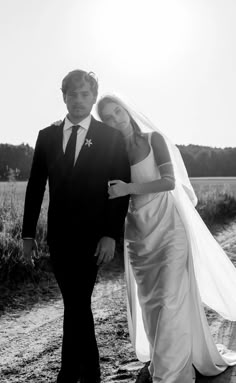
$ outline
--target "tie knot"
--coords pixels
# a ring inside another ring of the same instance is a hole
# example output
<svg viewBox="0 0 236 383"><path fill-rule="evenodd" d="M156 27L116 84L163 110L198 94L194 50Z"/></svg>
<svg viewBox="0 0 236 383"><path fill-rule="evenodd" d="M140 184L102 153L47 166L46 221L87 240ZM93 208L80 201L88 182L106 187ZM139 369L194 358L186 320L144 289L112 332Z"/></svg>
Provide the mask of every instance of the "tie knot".
<svg viewBox="0 0 236 383"><path fill-rule="evenodd" d="M72 132L73 134L77 133L78 130L80 126L79 125L76 125L72 126Z"/></svg>

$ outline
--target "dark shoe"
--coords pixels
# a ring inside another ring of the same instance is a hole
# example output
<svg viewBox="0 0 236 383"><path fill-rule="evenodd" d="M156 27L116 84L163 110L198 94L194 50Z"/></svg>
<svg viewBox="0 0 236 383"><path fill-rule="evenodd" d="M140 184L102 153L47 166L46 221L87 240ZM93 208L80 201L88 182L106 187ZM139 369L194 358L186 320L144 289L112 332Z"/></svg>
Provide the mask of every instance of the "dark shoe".
<svg viewBox="0 0 236 383"><path fill-rule="evenodd" d="M78 382L83 383L99 383L101 382L101 378L100 369L99 367L96 371L91 374L91 372L87 372L81 376L80 381Z"/></svg>
<svg viewBox="0 0 236 383"><path fill-rule="evenodd" d="M57 378L57 379L56 383L76 383L80 382L80 379L71 379L70 377L66 377L64 378Z"/></svg>
<svg viewBox="0 0 236 383"><path fill-rule="evenodd" d="M144 367L139 371L137 378L136 383L152 383L152 378L151 376L148 368L150 364L150 361L146 362Z"/></svg>
<svg viewBox="0 0 236 383"><path fill-rule="evenodd" d="M56 383L76 383L80 381L78 377L74 378L76 377L69 375L71 374L67 374L63 373L60 371L58 375Z"/></svg>
<svg viewBox="0 0 236 383"><path fill-rule="evenodd" d="M81 383L101 383L101 378L99 377L95 377L88 376L84 377L81 377L79 381Z"/></svg>
<svg viewBox="0 0 236 383"><path fill-rule="evenodd" d="M57 378L57 379L56 383L76 383L81 382L81 380L76 378L77 379L73 379L69 377L65 377L67 378Z"/></svg>

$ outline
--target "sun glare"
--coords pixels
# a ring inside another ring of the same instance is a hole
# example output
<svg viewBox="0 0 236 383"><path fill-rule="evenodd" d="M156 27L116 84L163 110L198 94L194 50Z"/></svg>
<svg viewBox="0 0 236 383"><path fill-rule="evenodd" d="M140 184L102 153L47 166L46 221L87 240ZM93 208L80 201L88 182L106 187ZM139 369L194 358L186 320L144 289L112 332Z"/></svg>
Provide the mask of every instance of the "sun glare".
<svg viewBox="0 0 236 383"><path fill-rule="evenodd" d="M121 0L117 1L109 0L104 0L96 1L88 0L85 12L83 12L83 19L79 17L79 2L71 8L66 27L68 36L69 51L73 51L78 44L78 40L82 38L90 44L90 48L94 53L104 58L108 65L121 70L126 70L130 67L139 72L144 67L153 69L157 66L159 70L169 67L172 59L182 55L189 40L191 31L189 12L186 6L178 2L172 1L148 0L144 1L138 0ZM83 30L83 36L80 35Z"/></svg>
<svg viewBox="0 0 236 383"><path fill-rule="evenodd" d="M133 0L116 2L116 7L113 1L104 0L97 3L94 20L95 28L94 38L97 46L102 53L110 60L121 68L129 66L132 63L134 67L149 67L157 64L165 66L174 56L182 54L189 39L190 27L188 13L187 9L172 1L137 1Z"/></svg>

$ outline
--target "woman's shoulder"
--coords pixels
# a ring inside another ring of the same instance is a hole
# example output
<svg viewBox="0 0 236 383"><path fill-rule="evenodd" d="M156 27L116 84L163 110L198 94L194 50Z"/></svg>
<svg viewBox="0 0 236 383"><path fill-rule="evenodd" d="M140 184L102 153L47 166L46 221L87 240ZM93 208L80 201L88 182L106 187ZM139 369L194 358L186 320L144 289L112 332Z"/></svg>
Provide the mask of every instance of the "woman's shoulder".
<svg viewBox="0 0 236 383"><path fill-rule="evenodd" d="M164 140L162 135L159 133L155 131L151 132L146 132L141 134L142 139L146 141L147 142L152 145L154 144L156 147L156 145L160 145L163 141Z"/></svg>
<svg viewBox="0 0 236 383"><path fill-rule="evenodd" d="M142 140L147 141L149 142L151 138L152 133L150 132L140 132L142 133L137 136Z"/></svg>
<svg viewBox="0 0 236 383"><path fill-rule="evenodd" d="M151 144L154 154L156 158L156 161L158 165L171 161L170 155L167 143L165 139L161 133L153 131L151 139Z"/></svg>
<svg viewBox="0 0 236 383"><path fill-rule="evenodd" d="M163 136L163 135L156 131L154 131L148 134L150 134L150 139L152 144L156 146L160 146L164 144L165 144L165 140Z"/></svg>

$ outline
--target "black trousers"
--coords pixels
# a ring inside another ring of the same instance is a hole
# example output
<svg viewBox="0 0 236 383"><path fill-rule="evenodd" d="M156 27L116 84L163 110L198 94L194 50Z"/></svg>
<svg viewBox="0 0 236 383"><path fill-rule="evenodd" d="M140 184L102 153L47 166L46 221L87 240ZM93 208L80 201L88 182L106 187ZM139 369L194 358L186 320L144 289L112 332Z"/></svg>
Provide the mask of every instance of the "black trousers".
<svg viewBox="0 0 236 383"><path fill-rule="evenodd" d="M97 241L84 240L82 245L79 240L72 244L69 239L66 243L49 244L51 260L56 279L62 294L64 305L63 339L62 346L61 369L59 375L58 382L76 382L78 378L85 376L92 381L96 381L100 375L99 358L99 354L95 335L94 322L91 307L91 297L96 280L98 268L96 264L97 259L94 255L96 249Z"/></svg>

